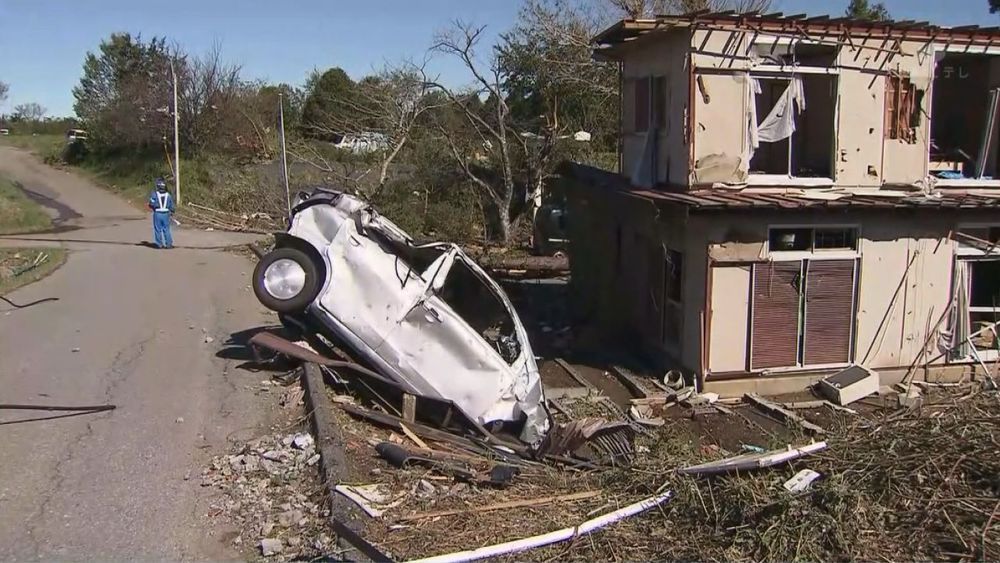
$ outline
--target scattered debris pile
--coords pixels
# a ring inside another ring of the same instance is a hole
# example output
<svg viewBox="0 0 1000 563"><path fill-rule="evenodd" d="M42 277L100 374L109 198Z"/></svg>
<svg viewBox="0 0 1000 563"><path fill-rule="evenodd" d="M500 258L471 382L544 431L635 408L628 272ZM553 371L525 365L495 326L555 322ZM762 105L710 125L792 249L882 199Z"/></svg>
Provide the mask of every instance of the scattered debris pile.
<svg viewBox="0 0 1000 563"><path fill-rule="evenodd" d="M260 438L234 447L231 454L216 457L202 473L201 486L220 489L224 494L211 507L209 516L229 518L241 531L233 541L238 548L259 550L265 556L280 556L282 560L320 557L336 551L336 543L325 521L329 514L315 468L320 458L311 435L306 432Z"/></svg>
<svg viewBox="0 0 1000 563"><path fill-rule="evenodd" d="M380 493L377 516L368 517L364 537L395 558L404 559L472 550L480 546L524 540L579 524L670 490L675 496L643 516L622 519L592 535L531 552L530 559L588 560L655 559L941 559L996 560L1000 555L1000 457L996 454L1000 432L999 395L970 386L929 390L920 407L906 410L888 397L854 405L854 412L821 402L764 402L823 422L823 442L813 442L813 431L750 399L727 410L690 416L699 406L676 405L658 428L647 428L638 436L633 464L595 469L580 466L521 463L516 477L501 487L471 480L432 464L415 463L399 467L380 458L378 444L393 443L417 456L452 450L461 465L482 473L497 460L453 451L453 445L362 422L339 411L338 420L346 438L350 458L358 463L355 479ZM585 398L562 402L569 416L578 416L594 403ZM337 394L338 404L351 401Z"/></svg>
<svg viewBox="0 0 1000 563"><path fill-rule="evenodd" d="M853 416L838 411L826 439L830 447L779 471L740 472L713 479L677 478L670 483L677 496L664 510L665 521L636 520L636 537L645 532L664 539L654 552L630 554L628 558L802 560L998 560L1000 553L1000 458L997 454L1000 435L1000 397L995 393L964 391L962 395L939 391L918 410L880 409ZM669 445L661 443L647 459L642 473L629 476L633 486L641 484L649 473L670 473L684 457L703 449L674 440ZM820 474L795 494L783 485L803 468Z"/></svg>

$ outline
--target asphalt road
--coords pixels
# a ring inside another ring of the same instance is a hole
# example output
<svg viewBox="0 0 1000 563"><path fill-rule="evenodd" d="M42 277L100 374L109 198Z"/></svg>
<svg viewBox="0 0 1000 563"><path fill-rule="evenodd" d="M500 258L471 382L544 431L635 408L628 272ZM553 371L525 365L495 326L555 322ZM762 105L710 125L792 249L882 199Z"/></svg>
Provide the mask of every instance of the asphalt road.
<svg viewBox="0 0 1000 563"><path fill-rule="evenodd" d="M162 251L140 245L152 237L149 216L82 178L44 166L22 151L0 146L0 172L22 183L35 199L44 202L58 225L53 234L0 237L0 246L62 245L71 250L66 264L48 278L5 296L19 305L46 298L59 298L18 310L0 300L0 403L79 405L111 403L118 406L113 412L13 423L15 419L51 416L58 413L0 410L0 559L214 559L235 557L225 525L207 516L214 491L199 486L198 477L211 456L225 452L228 440L257 436L272 418L274 398L253 394L263 376L238 369L241 360L216 357L232 333L275 322L257 302L248 286L253 264L244 258L217 247L248 241L246 235L175 229L176 250Z"/></svg>

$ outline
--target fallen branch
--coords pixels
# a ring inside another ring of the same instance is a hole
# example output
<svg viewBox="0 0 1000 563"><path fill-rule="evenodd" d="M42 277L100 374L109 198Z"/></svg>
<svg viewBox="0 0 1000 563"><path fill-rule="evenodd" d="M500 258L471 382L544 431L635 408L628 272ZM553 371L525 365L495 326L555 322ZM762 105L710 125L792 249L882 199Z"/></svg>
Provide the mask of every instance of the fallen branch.
<svg viewBox="0 0 1000 563"><path fill-rule="evenodd" d="M815 434L825 434L826 431L821 427L801 417L787 409L771 401L765 399L754 393L749 393L744 395L744 399L749 402L762 409L778 416L784 420L794 422L806 430Z"/></svg>
<svg viewBox="0 0 1000 563"><path fill-rule="evenodd" d="M410 563L445 563L471 561L521 552L577 538L588 534L629 517L646 511L662 504L671 499L673 494L670 490L659 495L648 498L615 511L584 522L576 526L563 529L532 537L475 549L416 560Z"/></svg>
<svg viewBox="0 0 1000 563"><path fill-rule="evenodd" d="M593 498L603 494L602 489L564 495L553 496L504 502L485 506L481 506L463 510L445 510L421 513L399 518L398 521L414 521L447 516L485 512L500 510L544 505L559 502L571 502Z"/></svg>

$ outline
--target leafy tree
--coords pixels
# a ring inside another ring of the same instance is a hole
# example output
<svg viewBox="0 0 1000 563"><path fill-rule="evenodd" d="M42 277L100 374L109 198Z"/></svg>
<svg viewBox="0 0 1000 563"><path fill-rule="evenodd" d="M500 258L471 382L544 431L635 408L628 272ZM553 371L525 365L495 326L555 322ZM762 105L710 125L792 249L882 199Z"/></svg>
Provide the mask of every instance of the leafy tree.
<svg viewBox="0 0 1000 563"><path fill-rule="evenodd" d="M877 21L886 21L891 19L888 10L882 2L877 2L870 5L869 0L851 0L845 12L846 16L851 18L864 20Z"/></svg>
<svg viewBox="0 0 1000 563"><path fill-rule="evenodd" d="M275 85L267 84L259 87L256 94L259 107L258 112L264 122L270 125L276 125L278 120L278 108L279 94L283 101L284 107L284 119L286 130L294 130L299 126L306 94L302 89L283 83Z"/></svg>
<svg viewBox="0 0 1000 563"><path fill-rule="evenodd" d="M303 132L312 136L319 136L324 134L323 125L332 120L340 120L349 116L351 112L351 106L355 101L356 85L342 68L337 67L329 69L323 73L315 72L311 75L306 85L306 95L303 107L301 120Z"/></svg>
<svg viewBox="0 0 1000 563"><path fill-rule="evenodd" d="M995 13L1000 12L1000 0L987 0L989 1L989 5L990 11L991 13Z"/></svg>
<svg viewBox="0 0 1000 563"><path fill-rule="evenodd" d="M170 56L163 38L154 38L146 44L139 35L133 36L128 33L115 33L101 43L97 53L88 52L85 59L83 76L80 82L73 90L75 112L89 132L93 143L107 147L136 146L149 146L160 143L173 124L169 114L171 102Z"/></svg>
<svg viewBox="0 0 1000 563"><path fill-rule="evenodd" d="M614 65L595 62L592 58L591 38L603 25L600 17L582 5L562 0L528 0L522 9L518 22L512 30L502 35L500 46L500 64L506 78L504 88L513 118L525 129L538 134L548 130L555 134L585 130L590 132L611 147L617 126L616 98L618 86L617 71Z"/></svg>

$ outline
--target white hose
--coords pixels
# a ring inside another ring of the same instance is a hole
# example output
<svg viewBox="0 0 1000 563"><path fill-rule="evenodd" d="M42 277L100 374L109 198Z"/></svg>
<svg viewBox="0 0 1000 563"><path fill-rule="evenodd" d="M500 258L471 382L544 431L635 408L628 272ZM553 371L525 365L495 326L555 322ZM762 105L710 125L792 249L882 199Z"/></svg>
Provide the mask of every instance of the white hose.
<svg viewBox="0 0 1000 563"><path fill-rule="evenodd" d="M669 500L672 496L672 492L668 491L662 494L645 499L612 512L584 522L575 527L567 528L536 536L466 551L452 553L412 561L409 563L455 563L482 559L520 552L572 539L576 537L586 535L594 531L657 506Z"/></svg>

